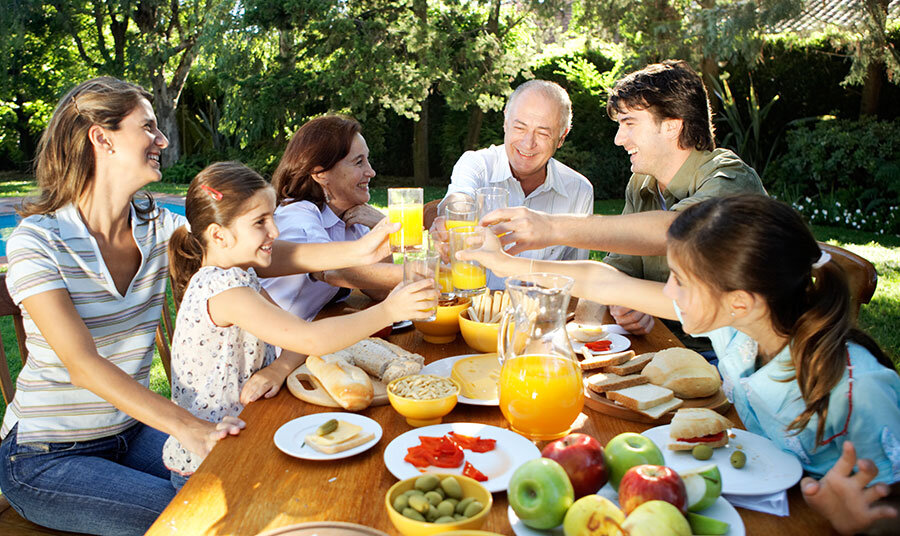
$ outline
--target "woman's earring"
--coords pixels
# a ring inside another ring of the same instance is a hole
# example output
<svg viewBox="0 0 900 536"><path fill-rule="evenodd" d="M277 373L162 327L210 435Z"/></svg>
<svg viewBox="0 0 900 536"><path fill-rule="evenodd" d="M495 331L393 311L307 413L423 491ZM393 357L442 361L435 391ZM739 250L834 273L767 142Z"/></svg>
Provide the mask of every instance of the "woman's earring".
<svg viewBox="0 0 900 536"><path fill-rule="evenodd" d="M733 311L731 311L730 315L732 316L730 317L735 317L735 312Z"/></svg>
<svg viewBox="0 0 900 536"><path fill-rule="evenodd" d="M326 203L330 203L331 199L331 197L325 189L323 187L323 191Z"/></svg>
<svg viewBox="0 0 900 536"><path fill-rule="evenodd" d="M115 152L113 148L109 148L108 150L108 154L111 155L115 153L113 152Z"/></svg>

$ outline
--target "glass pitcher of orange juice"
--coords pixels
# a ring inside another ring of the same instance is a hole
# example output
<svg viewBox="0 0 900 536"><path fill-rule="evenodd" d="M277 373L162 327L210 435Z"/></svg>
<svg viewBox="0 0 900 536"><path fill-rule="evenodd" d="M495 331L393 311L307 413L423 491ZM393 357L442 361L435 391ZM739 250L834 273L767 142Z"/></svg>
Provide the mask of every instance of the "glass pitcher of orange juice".
<svg viewBox="0 0 900 536"><path fill-rule="evenodd" d="M502 412L514 431L534 440L551 440L567 434L583 408L584 400L581 369L568 338L565 323L573 280L564 276L542 273L537 273L507 279L506 286L511 305L504 313L498 336L498 354L502 364L499 385L499 404Z"/></svg>

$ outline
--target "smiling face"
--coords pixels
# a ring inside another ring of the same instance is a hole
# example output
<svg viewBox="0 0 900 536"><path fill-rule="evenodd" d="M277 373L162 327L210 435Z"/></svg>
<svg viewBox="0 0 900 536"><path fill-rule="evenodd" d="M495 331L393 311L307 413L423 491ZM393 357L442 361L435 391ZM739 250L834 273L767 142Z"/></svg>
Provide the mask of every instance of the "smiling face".
<svg viewBox="0 0 900 536"><path fill-rule="evenodd" d="M521 94L512 102L507 111L504 126L504 143L511 170L514 176L521 181L538 180L542 181L546 176L546 164L563 142L565 133L561 132L561 110L557 104L539 91L531 90Z"/></svg>
<svg viewBox="0 0 900 536"><path fill-rule="evenodd" d="M685 332L691 334L702 333L731 324L731 318L726 312L724 293L717 293L708 285L699 280L680 262L679 256L669 247L667 257L670 274L663 291L665 296L675 301L681 311L683 328Z"/></svg>
<svg viewBox="0 0 900 536"><path fill-rule="evenodd" d="M376 174L368 160L369 150L362 135L356 134L350 147L348 154L330 169L326 171L316 173L312 176L324 189L329 199L328 204L336 214L340 215L351 207L368 203L370 198L369 189L369 182Z"/></svg>
<svg viewBox="0 0 900 536"><path fill-rule="evenodd" d="M680 120L659 120L649 109L633 109L627 108L615 115L619 126L615 139L615 144L624 148L628 152L631 164L631 173L652 175L658 179L667 175L665 171L669 166L678 148L677 141L680 130ZM673 134L672 129L676 130Z"/></svg>
<svg viewBox="0 0 900 536"><path fill-rule="evenodd" d="M238 266L244 269L251 267L257 268L270 266L271 262L272 246L274 241L279 235L278 229L274 222L275 198L275 191L271 188L265 188L256 191L254 195L245 201L242 207L241 214L233 220L227 229L231 236L227 253L231 266Z"/></svg>
<svg viewBox="0 0 900 536"><path fill-rule="evenodd" d="M162 150L168 146L168 139L159 129L152 106L146 99L141 99L135 109L121 120L118 130L105 132L108 142L100 147L100 156L107 158L110 165L121 172L114 171L112 176L133 177L139 182L138 188L161 179L160 156ZM107 153L109 149L113 150L112 154Z"/></svg>

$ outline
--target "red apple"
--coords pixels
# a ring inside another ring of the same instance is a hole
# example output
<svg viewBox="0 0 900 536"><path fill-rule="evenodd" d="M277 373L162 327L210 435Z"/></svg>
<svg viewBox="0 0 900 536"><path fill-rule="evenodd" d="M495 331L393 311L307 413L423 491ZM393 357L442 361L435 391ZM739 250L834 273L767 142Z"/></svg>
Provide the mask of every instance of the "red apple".
<svg viewBox="0 0 900 536"><path fill-rule="evenodd" d="M683 515L687 513L686 505L687 493L682 479L674 470L665 466L644 464L636 466L629 469L622 478L619 487L619 502L626 515L643 503L652 500L660 500L670 503L679 509Z"/></svg>
<svg viewBox="0 0 900 536"><path fill-rule="evenodd" d="M547 444L542 451L542 456L557 461L565 470L573 486L576 499L595 493L606 484L608 478L606 464L603 455L603 447L596 439L588 435L579 433L573 433Z"/></svg>

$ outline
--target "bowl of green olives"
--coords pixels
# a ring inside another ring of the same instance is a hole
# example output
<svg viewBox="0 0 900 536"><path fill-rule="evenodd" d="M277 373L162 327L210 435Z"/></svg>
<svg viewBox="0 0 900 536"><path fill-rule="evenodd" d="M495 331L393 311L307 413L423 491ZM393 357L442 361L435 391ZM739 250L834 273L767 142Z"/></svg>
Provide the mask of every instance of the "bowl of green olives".
<svg viewBox="0 0 900 536"><path fill-rule="evenodd" d="M485 523L493 501L491 493L482 485L474 479L460 475L427 473L422 475L399 481L390 488L385 497L385 505L390 519L396 529L404 536L424 536L465 529L478 529Z"/></svg>

